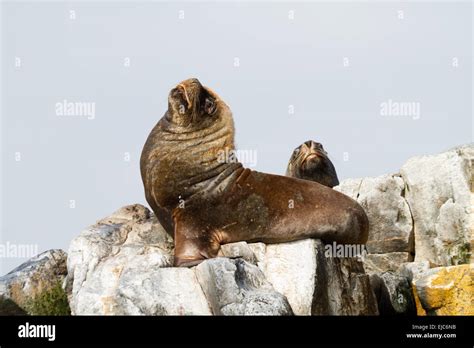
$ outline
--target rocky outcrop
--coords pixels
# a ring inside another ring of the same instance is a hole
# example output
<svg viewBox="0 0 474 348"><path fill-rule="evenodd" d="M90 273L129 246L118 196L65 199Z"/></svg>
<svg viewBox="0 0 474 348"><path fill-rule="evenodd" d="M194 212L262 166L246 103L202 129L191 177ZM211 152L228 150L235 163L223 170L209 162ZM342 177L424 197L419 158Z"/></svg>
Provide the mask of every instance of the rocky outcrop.
<svg viewBox="0 0 474 348"><path fill-rule="evenodd" d="M371 178L349 179L334 188L357 200L367 212L370 228L366 252L359 257L335 254L334 249L318 240L307 239L290 243L272 244L238 242L221 246L218 258L207 260L192 268L173 268L173 241L146 207L139 205L127 206L87 228L71 242L66 262L66 254L59 250L51 250L27 262L0 279L0 314L69 314L68 296L72 314L119 315L409 315L473 315L472 308L473 281L472 244L474 228L474 183L472 169L474 146L469 144L438 155L411 158L398 173Z"/></svg>
<svg viewBox="0 0 474 348"><path fill-rule="evenodd" d="M61 250L50 250L40 254L19 266L6 275L0 278L0 315L28 314L56 314L54 313L36 313L37 309L41 307L47 310L44 306L49 304L38 303L43 294L47 294L61 287L63 281L67 274L66 265L67 254Z"/></svg>
<svg viewBox="0 0 474 348"><path fill-rule="evenodd" d="M199 282L212 308L212 312L216 315L289 315L293 314L292 310L285 296L275 291L271 285L265 278L262 271L258 267L247 262L241 258L232 259L222 258L218 258L204 261L196 267L196 274Z"/></svg>
<svg viewBox="0 0 474 348"><path fill-rule="evenodd" d="M438 267L429 270L413 282L418 315L474 315L474 308L473 303L474 295L474 264L445 267Z"/></svg>
<svg viewBox="0 0 474 348"><path fill-rule="evenodd" d="M341 258L329 256L325 253L325 248L321 241L309 239L290 243L267 245L263 263L263 269L266 276L275 289L287 297L295 313L301 315L374 315L378 314L375 297L370 287L369 277L364 273L362 262L356 258Z"/></svg>
<svg viewBox="0 0 474 348"><path fill-rule="evenodd" d="M84 231L72 241L69 248L67 288L72 314L148 314L173 313L180 310L180 305L192 314L205 314L210 312L202 306L190 307L177 301L174 309L169 309L165 303L159 302L167 300L155 295L155 303L145 303L147 299L138 297L130 298L131 293L147 297L152 291L153 284L145 279L162 279L165 273L157 275L155 271L172 265L172 255L173 241L166 233L157 220L150 217L150 210L140 205L133 205L122 208L110 216L99 221L94 225ZM168 288L175 284L186 289L192 284L199 289L194 274L188 270L184 269L173 273L167 273L166 283L163 287ZM144 281L143 289L137 279L131 282L135 277ZM152 310L157 312L149 312L151 306Z"/></svg>
<svg viewBox="0 0 474 348"><path fill-rule="evenodd" d="M414 228L416 255L414 260L419 261L428 260L432 266L446 266L469 263L471 254L471 245L474 229L471 211L471 192L473 184L472 164L474 160L474 148L472 144L456 148L450 151L436 155L415 157L410 159L401 169L400 173L406 185L406 198L411 209L414 222Z"/></svg>
<svg viewBox="0 0 474 348"><path fill-rule="evenodd" d="M67 285L72 313L79 315L87 314L204 315L271 315L312 314L359 315L377 314L377 307L368 276L364 272L362 263L354 259L345 259L325 256L323 244L319 241L310 240L272 245L242 242L224 245L218 258L207 260L192 268L172 268L172 241L158 223L155 217L143 205L126 206L82 232L71 244L69 251Z"/></svg>
<svg viewBox="0 0 474 348"><path fill-rule="evenodd" d="M370 276L371 285L377 299L378 308L381 315L412 315L416 314L415 302L413 298L412 287L410 283L406 277L400 275L395 272L387 271L389 272L375 273Z"/></svg>
<svg viewBox="0 0 474 348"><path fill-rule="evenodd" d="M464 264L472 262L472 245L474 229L474 217L471 210L474 205L474 183L472 169L474 158L474 145L468 144L437 155L415 157L411 159L401 168L400 173L372 178L350 179L343 181L336 189L357 200L364 208L369 218L370 228L367 248L369 253L364 258L364 269L371 277L371 283L377 298L380 314L412 313L414 307L410 292L417 291L414 287L418 279L430 274L430 267ZM444 314L442 310L429 313Z"/></svg>
<svg viewBox="0 0 474 348"><path fill-rule="evenodd" d="M394 253L372 254L367 254L364 258L364 269L368 274L379 273L390 271L395 272L399 269L401 265L405 263L412 262L413 258L412 254L404 252L392 252Z"/></svg>
<svg viewBox="0 0 474 348"><path fill-rule="evenodd" d="M413 234L413 223L410 208L404 196L405 192L405 185L403 179L398 175L385 175L374 178L351 179L343 181L339 186L333 188L357 200L365 210L369 219L369 237L367 243L367 249L369 253L384 253L401 252L414 253Z"/></svg>

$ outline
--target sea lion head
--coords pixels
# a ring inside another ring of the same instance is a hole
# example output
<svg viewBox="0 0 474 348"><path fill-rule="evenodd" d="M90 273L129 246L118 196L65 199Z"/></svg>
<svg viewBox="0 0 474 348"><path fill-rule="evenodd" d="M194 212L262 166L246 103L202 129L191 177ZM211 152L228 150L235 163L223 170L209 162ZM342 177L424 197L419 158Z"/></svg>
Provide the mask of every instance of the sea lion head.
<svg viewBox="0 0 474 348"><path fill-rule="evenodd" d="M311 173L316 170L323 165L328 161L328 154L324 149L322 144L311 140L305 142L299 146L294 150L289 162L287 171L287 175L299 178L303 178L308 176L307 174Z"/></svg>
<svg viewBox="0 0 474 348"><path fill-rule="evenodd" d="M171 89L168 98L168 108L167 117L168 121L178 126L184 127L195 126L202 124L208 124L220 114L219 109L225 105L215 93L208 88L203 86L197 78L191 78L181 82Z"/></svg>
<svg viewBox="0 0 474 348"><path fill-rule="evenodd" d="M199 192L221 174L229 173L242 164L229 161L227 154L234 150L234 130L232 114L230 109L215 92L204 86L197 78L190 78L179 83L172 88L168 94L168 109L150 133L144 147L140 161L142 177L151 202L172 211L179 203L180 199L187 200L186 205L190 204L188 198Z"/></svg>

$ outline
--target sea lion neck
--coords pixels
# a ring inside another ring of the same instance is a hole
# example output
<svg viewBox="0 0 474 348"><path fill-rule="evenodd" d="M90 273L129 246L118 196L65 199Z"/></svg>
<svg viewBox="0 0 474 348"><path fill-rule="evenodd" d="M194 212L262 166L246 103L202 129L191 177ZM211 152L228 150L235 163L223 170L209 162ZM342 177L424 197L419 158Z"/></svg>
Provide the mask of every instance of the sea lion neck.
<svg viewBox="0 0 474 348"><path fill-rule="evenodd" d="M151 132L143 151L141 160L144 182L154 182L151 194L160 205L169 209L173 209L178 205L180 200L188 200L191 196L198 197L200 193L205 192L207 197L212 196L212 192L232 181L243 165L235 161L229 161L223 154L228 154L234 150L234 130L232 118L230 113L222 113L206 126L200 124L195 127L183 127L170 122L166 115L162 118ZM154 189L160 186L160 190ZM148 171L147 167L153 168Z"/></svg>

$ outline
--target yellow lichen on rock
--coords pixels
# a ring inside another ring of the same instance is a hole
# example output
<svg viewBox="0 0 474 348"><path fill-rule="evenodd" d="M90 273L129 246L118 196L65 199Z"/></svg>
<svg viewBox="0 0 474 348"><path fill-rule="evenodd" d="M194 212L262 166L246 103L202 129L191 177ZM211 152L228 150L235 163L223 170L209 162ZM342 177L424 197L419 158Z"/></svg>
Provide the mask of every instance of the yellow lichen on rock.
<svg viewBox="0 0 474 348"><path fill-rule="evenodd" d="M455 266L433 268L422 277L414 281L414 286L413 288L418 315L474 315L474 285L473 280L474 268L474 264L467 264Z"/></svg>

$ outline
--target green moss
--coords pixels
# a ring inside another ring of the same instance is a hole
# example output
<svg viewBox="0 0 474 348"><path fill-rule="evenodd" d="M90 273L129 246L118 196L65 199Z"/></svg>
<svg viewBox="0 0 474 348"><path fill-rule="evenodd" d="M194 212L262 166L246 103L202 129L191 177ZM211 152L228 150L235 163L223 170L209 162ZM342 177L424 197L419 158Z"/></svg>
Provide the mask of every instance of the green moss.
<svg viewBox="0 0 474 348"><path fill-rule="evenodd" d="M47 290L42 292L27 302L24 306L28 314L33 315L65 316L71 314L66 292L64 290L61 285L61 282L57 282L54 286Z"/></svg>
<svg viewBox="0 0 474 348"><path fill-rule="evenodd" d="M471 252L470 243L465 243L458 247L457 253L452 259L453 265L463 264L467 264L470 263Z"/></svg>

